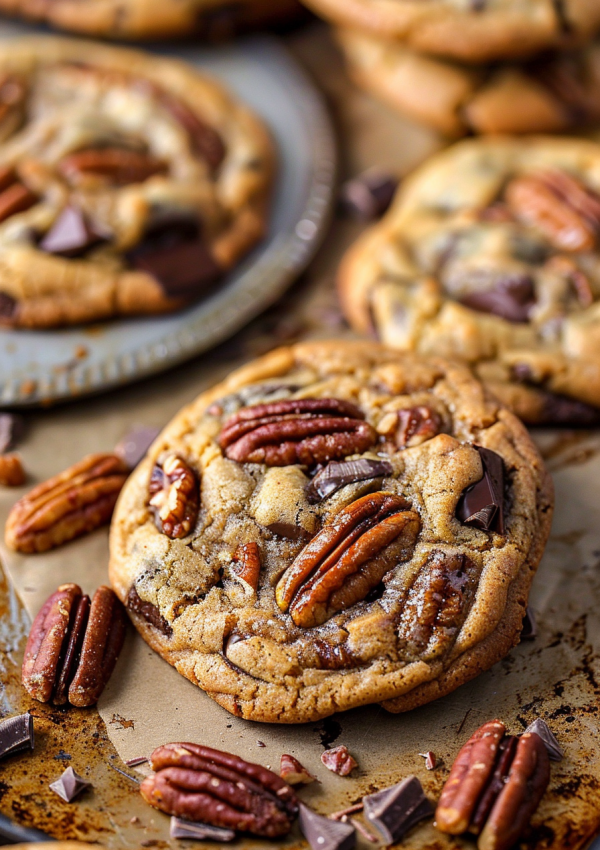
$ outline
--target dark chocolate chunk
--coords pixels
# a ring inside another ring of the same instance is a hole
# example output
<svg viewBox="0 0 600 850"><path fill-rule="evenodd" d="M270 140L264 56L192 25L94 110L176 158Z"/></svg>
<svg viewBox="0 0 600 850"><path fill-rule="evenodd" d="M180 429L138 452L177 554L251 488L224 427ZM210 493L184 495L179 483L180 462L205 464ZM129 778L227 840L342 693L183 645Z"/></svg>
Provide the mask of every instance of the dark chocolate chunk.
<svg viewBox="0 0 600 850"><path fill-rule="evenodd" d="M187 840L207 840L228 842L235 840L236 834L234 830L223 828L201 823L192 822L173 816L172 815L170 823L170 837L174 839Z"/></svg>
<svg viewBox="0 0 600 850"><path fill-rule="evenodd" d="M520 636L521 640L533 640L537 635L537 626L535 616L533 610L528 606L523 620L521 634Z"/></svg>
<svg viewBox="0 0 600 850"><path fill-rule="evenodd" d="M420 821L433 815L433 807L424 794L420 781L414 776L410 776L394 786L363 798L365 818L377 828L387 843L397 842L414 825Z"/></svg>
<svg viewBox="0 0 600 850"><path fill-rule="evenodd" d="M600 409L580 401L557 394L547 393L543 406L541 421L537 424L575 425L585 427L594 426L600 424Z"/></svg>
<svg viewBox="0 0 600 850"><path fill-rule="evenodd" d="M23 417L17 414L7 413L0 413L0 454L8 451L13 448L23 435L25 428L25 423Z"/></svg>
<svg viewBox="0 0 600 850"><path fill-rule="evenodd" d="M10 319L14 317L17 311L17 301L7 293L0 291L0 318Z"/></svg>
<svg viewBox="0 0 600 850"><path fill-rule="evenodd" d="M378 168L371 168L343 184L340 194L340 205L343 212L362 221L368 221L380 217L389 207L393 198L399 182L396 177Z"/></svg>
<svg viewBox="0 0 600 850"><path fill-rule="evenodd" d="M34 745L34 724L33 717L27 713L3 720L0 724L0 758L18 753L27 750L33 751Z"/></svg>
<svg viewBox="0 0 600 850"><path fill-rule="evenodd" d="M564 757L564 753L559 744L558 741L546 723L543 719L538 718L534 721L526 728L525 733L535 733L541 738L545 745L550 759L552 760L559 761Z"/></svg>
<svg viewBox="0 0 600 850"><path fill-rule="evenodd" d="M114 452L130 469L134 469L139 463L145 455L148 449L160 432L159 428L143 426L134 426L115 447Z"/></svg>
<svg viewBox="0 0 600 850"><path fill-rule="evenodd" d="M68 767L59 778L49 786L52 790L66 802L70 802L88 787L91 787L91 783L87 781L77 774L72 767Z"/></svg>
<svg viewBox="0 0 600 850"><path fill-rule="evenodd" d="M354 826L350 823L346 823L328 818L317 814L304 804L300 802L299 813L299 820L300 830L311 846L312 850L353 850L356 844L356 832Z"/></svg>
<svg viewBox="0 0 600 850"><path fill-rule="evenodd" d="M50 229L41 239L38 246L43 252L65 257L74 258L83 256L89 249L106 240L107 234L102 234L89 223L83 211L77 207L69 205L62 210Z"/></svg>
<svg viewBox="0 0 600 850"><path fill-rule="evenodd" d="M274 522L267 526L270 531L277 536L296 541L309 539L311 534L302 527L290 523L280 522Z"/></svg>
<svg viewBox="0 0 600 850"><path fill-rule="evenodd" d="M388 461L360 458L356 460L340 462L331 462L315 476L306 489L306 494L309 502L315 503L332 495L337 491L348 484L383 476L391 475L393 471L392 465Z"/></svg>
<svg viewBox="0 0 600 850"><path fill-rule="evenodd" d="M149 602L142 600L138 594L135 586L132 586L127 597L126 603L126 607L130 610L142 616L148 623L168 637L172 635L172 627L162 616L156 606Z"/></svg>
<svg viewBox="0 0 600 850"><path fill-rule="evenodd" d="M487 531L492 530L504 534L503 500L504 484L504 466L502 458L497 453L479 446L473 446L480 454L483 470L483 477L477 482L466 489L460 497L457 507L456 516L462 523Z"/></svg>
<svg viewBox="0 0 600 850"><path fill-rule="evenodd" d="M532 308L535 303L535 292L532 278L527 275L517 274L501 278L495 281L494 285L486 288L484 280L480 288L465 293L459 298L460 303L474 310L495 315L515 323L527 322Z"/></svg>

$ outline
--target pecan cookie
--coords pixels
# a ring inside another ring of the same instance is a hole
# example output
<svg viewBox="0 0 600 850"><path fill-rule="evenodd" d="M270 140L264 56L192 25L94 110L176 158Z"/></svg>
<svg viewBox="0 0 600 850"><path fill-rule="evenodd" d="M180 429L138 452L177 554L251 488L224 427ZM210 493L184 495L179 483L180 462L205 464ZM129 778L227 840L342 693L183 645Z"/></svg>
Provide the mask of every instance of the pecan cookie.
<svg viewBox="0 0 600 850"><path fill-rule="evenodd" d="M464 141L434 157L406 181L385 218L362 235L342 261L339 274L340 295L349 320L360 331L374 330L384 343L406 350L464 359L473 365L478 376L508 405L529 423L597 424L600 420L600 145L584 140L536 137L524 139L484 139Z"/></svg>
<svg viewBox="0 0 600 850"><path fill-rule="evenodd" d="M0 0L0 8L2 12L48 23L60 29L113 38L146 39L195 34L210 39L222 39L250 28L283 23L298 16L299 7L297 0L53 0L47 3L36 0Z"/></svg>
<svg viewBox="0 0 600 850"><path fill-rule="evenodd" d="M56 38L31 38L4 45L0 57L0 325L22 328L47 327L90 321L118 315L167 312L206 295L264 233L272 178L273 153L266 130L255 117L215 83L178 61L122 49Z"/></svg>
<svg viewBox="0 0 600 850"><path fill-rule="evenodd" d="M490 66L470 66L419 53L403 45L352 30L339 30L337 38L343 49L350 75L358 85L381 98L403 113L450 136L460 136L466 134L552 132L563 131L600 121L600 101L597 93L600 86L600 41L572 51L546 54L528 62L495 64Z"/></svg>
<svg viewBox="0 0 600 850"><path fill-rule="evenodd" d="M528 56L545 49L562 48L587 42L600 27L600 4L595 0L490 0L374 0L302 0L309 8L336 24L402 43L417 50L473 63Z"/></svg>
<svg viewBox="0 0 600 850"><path fill-rule="evenodd" d="M366 703L383 702L392 712L405 710L442 696L495 663L518 639L530 584L548 535L552 510L552 483L528 434L517 418L489 395L465 366L402 354L374 343L332 341L300 344L278 350L240 370L183 410L168 426L124 487L112 523L110 580L144 639L180 672L232 713L262 722L307 722Z"/></svg>

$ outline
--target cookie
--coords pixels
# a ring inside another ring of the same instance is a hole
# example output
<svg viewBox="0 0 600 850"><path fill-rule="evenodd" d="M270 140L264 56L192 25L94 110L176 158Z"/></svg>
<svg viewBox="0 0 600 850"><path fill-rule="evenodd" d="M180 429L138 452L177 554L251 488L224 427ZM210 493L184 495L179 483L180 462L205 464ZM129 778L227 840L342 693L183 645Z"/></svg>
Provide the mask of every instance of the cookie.
<svg viewBox="0 0 600 850"><path fill-rule="evenodd" d="M0 11L38 21L43 21L59 29L92 35L121 39L156 39L194 34L204 38L219 40L256 27L280 24L298 17L300 10L297 0L193 0L53 0L49 3L36 0L0 0Z"/></svg>
<svg viewBox="0 0 600 850"><path fill-rule="evenodd" d="M600 416L600 146L592 141L562 138L529 137L525 138L482 138L460 142L424 163L401 187L387 216L361 236L344 257L339 272L339 290L345 313L355 328L363 332L374 331L381 340L400 349L460 358L471 363L479 378L529 424L599 424Z"/></svg>
<svg viewBox="0 0 600 850"><path fill-rule="evenodd" d="M230 712L251 720L284 723L308 722L363 704L382 702L392 711L406 710L445 694L493 665L518 640L530 585L548 534L552 509L552 483L523 424L488 393L465 366L399 353L376 343L334 340L284 347L245 367L183 409L170 423L124 486L111 527L110 580L143 638L172 665Z"/></svg>
<svg viewBox="0 0 600 850"><path fill-rule="evenodd" d="M356 83L403 113L450 136L458 137L467 134L552 132L563 131L600 121L600 41L572 51L546 54L528 62L495 64L491 66L471 66L419 53L405 46L351 30L340 30L337 37L346 57L348 71Z"/></svg>
<svg viewBox="0 0 600 850"><path fill-rule="evenodd" d="M265 234L273 172L273 152L267 130L253 114L213 81L178 61L128 50L58 38L31 38L4 45L0 54L0 325L19 328L45 328L133 314L161 313L177 309L212 292L224 276Z"/></svg>
<svg viewBox="0 0 600 850"><path fill-rule="evenodd" d="M352 28L364 33L399 42L415 50L474 63L528 56L547 49L567 47L587 42L600 27L600 4L595 0L480 0L466 2L459 0L336 0L303 0L309 8L339 26Z"/></svg>

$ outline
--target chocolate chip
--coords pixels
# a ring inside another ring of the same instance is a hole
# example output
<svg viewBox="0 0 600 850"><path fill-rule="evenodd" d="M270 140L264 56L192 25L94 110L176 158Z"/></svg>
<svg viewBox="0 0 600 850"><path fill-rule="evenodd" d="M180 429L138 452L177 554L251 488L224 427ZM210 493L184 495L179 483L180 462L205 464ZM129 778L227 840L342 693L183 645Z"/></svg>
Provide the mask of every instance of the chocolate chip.
<svg viewBox="0 0 600 850"><path fill-rule="evenodd" d="M559 744L557 739L543 719L538 718L527 727L524 734L529 733L535 733L541 738L545 745L550 759L552 760L559 761L563 759L564 753Z"/></svg>
<svg viewBox="0 0 600 850"><path fill-rule="evenodd" d="M14 447L23 436L25 428L25 422L22 416L16 414L6 413L0 413L0 454L7 452Z"/></svg>
<svg viewBox="0 0 600 850"><path fill-rule="evenodd" d="M521 640L533 640L537 635L537 625L533 610L528 606L523 620L521 634L520 636Z"/></svg>
<svg viewBox="0 0 600 850"><path fill-rule="evenodd" d="M356 460L341 462L331 462L315 476L306 489L307 498L310 503L315 503L332 495L346 485L383 476L391 475L394 471L390 462L364 458L360 458Z"/></svg>
<svg viewBox="0 0 600 850"><path fill-rule="evenodd" d="M353 850L356 844L356 831L352 824L330 819L317 814L301 802L299 808L299 820L300 830L311 846L312 850Z"/></svg>
<svg viewBox="0 0 600 850"><path fill-rule="evenodd" d="M414 776L409 776L398 784L363 798L365 818L377 828L387 843L397 842L414 825L418 822L433 815L433 807L425 796L420 781Z"/></svg>
<svg viewBox="0 0 600 850"><path fill-rule="evenodd" d="M11 319L15 317L17 310L17 301L7 293L0 291L0 319Z"/></svg>
<svg viewBox="0 0 600 850"><path fill-rule="evenodd" d="M43 236L38 245L41 250L47 253L72 258L83 256L89 249L106 240L106 234L102 234L90 224L82 210L74 206L69 205L63 209L48 232Z"/></svg>
<svg viewBox="0 0 600 850"><path fill-rule="evenodd" d="M482 287L463 294L459 299L462 304L474 310L495 315L515 323L528 322L531 310L535 303L535 292L532 278L527 275L514 274L516 275L503 277L495 281L493 286L485 289L485 281L482 281Z"/></svg>
<svg viewBox="0 0 600 850"><path fill-rule="evenodd" d="M49 786L52 790L66 802L70 802L88 787L91 787L91 784L76 773L72 767L68 767L59 778Z"/></svg>
<svg viewBox="0 0 600 850"><path fill-rule="evenodd" d="M340 206L343 212L362 221L368 221L380 217L389 207L398 186L398 178L378 168L372 168L343 184L340 193Z"/></svg>
<svg viewBox="0 0 600 850"><path fill-rule="evenodd" d="M126 603L126 607L130 610L142 616L148 623L168 637L172 635L172 627L162 616L156 606L149 602L142 600L134 586L132 586L127 597Z"/></svg>
<svg viewBox="0 0 600 850"><path fill-rule="evenodd" d="M236 834L234 830L214 826L196 822L192 822L173 816L172 815L170 823L170 837L174 839L187 840L207 840L228 842L235 840Z"/></svg>
<svg viewBox="0 0 600 850"><path fill-rule="evenodd" d="M160 432L159 428L144 426L134 426L115 447L114 452L130 469L134 469L139 463L145 455L148 449Z"/></svg>
<svg viewBox="0 0 600 850"><path fill-rule="evenodd" d="M457 507L456 516L462 523L487 531L492 530L504 534L503 500L504 484L504 466L502 458L497 453L479 446L473 446L479 453L483 469L483 477L477 482L466 489L460 497Z"/></svg>
<svg viewBox="0 0 600 850"><path fill-rule="evenodd" d="M28 714L23 714L3 720L0 724L0 759L26 750L32 751L34 747L34 725L33 717Z"/></svg>

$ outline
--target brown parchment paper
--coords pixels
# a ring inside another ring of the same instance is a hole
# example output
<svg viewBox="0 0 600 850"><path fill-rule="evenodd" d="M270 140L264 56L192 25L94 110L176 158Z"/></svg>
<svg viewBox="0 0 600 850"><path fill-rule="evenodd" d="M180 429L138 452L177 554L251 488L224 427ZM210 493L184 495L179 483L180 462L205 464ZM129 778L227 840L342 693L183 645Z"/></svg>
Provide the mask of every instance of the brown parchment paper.
<svg viewBox="0 0 600 850"><path fill-rule="evenodd" d="M185 846L168 838L169 819L142 803L135 780L145 769L128 769L122 761L150 753L155 746L172 740L195 741L234 752L278 771L281 753L292 753L320 780L300 793L319 812L330 813L355 802L365 795L415 772L432 800L436 799L458 749L482 722L497 716L516 734L538 716L548 720L566 752L566 758L552 767L552 783L522 846L530 850L584 848L600 829L600 433L548 431L536 436L555 476L557 507L552 535L531 594L540 632L535 640L522 643L490 671L440 701L404 715L391 715L376 705L312 724L279 727L234 719L160 659L132 630L111 681L96 709L61 711L36 704L24 696L17 677L28 618L11 588L15 588L29 616L35 614L45 599L63 581L77 581L88 593L107 580L107 533L104 529L47 554L25 557L0 549L10 584L0 584L0 678L3 684L0 714L32 709L39 737L33 756L16 756L0 764L0 811L23 823L40 827L56 837L95 841L110 847ZM287 299L224 346L166 375L99 398L28 414L29 431L20 448L30 477L24 489L0 491L0 522L2 526L13 502L32 485L60 471L89 452L110 450L133 424L164 425L182 405L242 363L276 345L300 338L348 335L336 305L332 276L342 253L361 227L338 219L308 274ZM353 174L374 163L406 171L441 144L432 134L400 119L349 86L325 28L318 24L289 38L291 47L314 73L329 96L339 130L345 173ZM94 785L74 804L65 804L46 787L69 763ZM431 850L473 847L472 841L441 836L429 822L413 830L399 846ZM319 759L325 747L345 743L360 765L351 777L341 778L325 770ZM233 847L274 847L275 843L241 838ZM427 772L422 754L430 750L437 754L438 768ZM305 847L296 828L283 847ZM359 836L359 849L375 846Z"/></svg>

